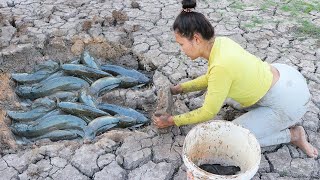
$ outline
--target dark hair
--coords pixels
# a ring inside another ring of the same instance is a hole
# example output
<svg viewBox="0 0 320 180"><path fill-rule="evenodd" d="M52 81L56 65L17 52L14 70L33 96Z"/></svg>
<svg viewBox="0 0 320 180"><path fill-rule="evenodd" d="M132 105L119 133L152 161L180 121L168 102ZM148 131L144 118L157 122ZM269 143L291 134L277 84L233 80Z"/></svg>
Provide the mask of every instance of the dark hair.
<svg viewBox="0 0 320 180"><path fill-rule="evenodd" d="M184 37L191 39L193 38L194 33L200 33L204 39L209 40L214 37L214 28L204 15L198 12L192 11L189 10L196 7L196 0L183 0L182 2L182 6L183 10L181 12L177 17L174 22L173 26L173 30L177 32Z"/></svg>

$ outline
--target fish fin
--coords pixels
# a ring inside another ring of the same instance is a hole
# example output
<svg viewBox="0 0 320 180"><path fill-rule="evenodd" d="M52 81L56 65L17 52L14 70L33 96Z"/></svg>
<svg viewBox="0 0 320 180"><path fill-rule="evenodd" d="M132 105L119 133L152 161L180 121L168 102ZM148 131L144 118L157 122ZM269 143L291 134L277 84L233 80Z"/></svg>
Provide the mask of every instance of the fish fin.
<svg viewBox="0 0 320 180"><path fill-rule="evenodd" d="M60 69L62 67L63 63L61 59L59 59L59 64L58 62Z"/></svg>
<svg viewBox="0 0 320 180"><path fill-rule="evenodd" d="M100 92L98 92L98 97L99 97L105 93L107 92L105 91L109 91L116 88L121 84L119 83L115 84L114 84L100 90Z"/></svg>
<svg viewBox="0 0 320 180"><path fill-rule="evenodd" d="M140 84L138 85L134 86L130 89L138 89L146 85L147 84Z"/></svg>
<svg viewBox="0 0 320 180"><path fill-rule="evenodd" d="M55 99L56 104L59 104L61 102L59 98L58 97L54 97Z"/></svg>
<svg viewBox="0 0 320 180"><path fill-rule="evenodd" d="M128 129L133 130L135 130L139 128L145 124L137 124L135 125L134 125L128 128Z"/></svg>

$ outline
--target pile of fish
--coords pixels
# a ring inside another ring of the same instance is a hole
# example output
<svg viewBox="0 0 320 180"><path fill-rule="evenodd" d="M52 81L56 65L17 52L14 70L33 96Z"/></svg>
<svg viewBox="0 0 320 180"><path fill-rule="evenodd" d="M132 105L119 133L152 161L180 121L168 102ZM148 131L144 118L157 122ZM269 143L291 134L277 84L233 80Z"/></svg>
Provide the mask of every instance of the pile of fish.
<svg viewBox="0 0 320 180"><path fill-rule="evenodd" d="M32 141L47 138L53 141L80 138L93 140L97 135L115 127L120 127L122 128L135 126L138 127L151 121L141 113L133 109L112 104L100 103L97 100L100 96L109 91L116 88L126 88L141 87L149 82L149 78L143 74L135 70L131 70L120 66L107 64L101 66L89 53L85 51L79 60L72 61L70 64L62 64L49 60L37 66L32 74L26 73L16 73L11 75L12 79L18 83L16 90L16 94L21 98L30 102L30 109L27 111L7 111L7 115L13 120L11 127L12 132L19 137Z"/></svg>

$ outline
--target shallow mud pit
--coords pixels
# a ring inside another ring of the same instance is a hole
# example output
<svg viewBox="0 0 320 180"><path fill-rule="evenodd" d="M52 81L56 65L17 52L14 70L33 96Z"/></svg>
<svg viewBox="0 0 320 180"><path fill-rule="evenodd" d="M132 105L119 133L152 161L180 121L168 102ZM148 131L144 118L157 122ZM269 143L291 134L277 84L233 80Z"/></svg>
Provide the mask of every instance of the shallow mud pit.
<svg viewBox="0 0 320 180"><path fill-rule="evenodd" d="M45 107L46 111L42 113L48 113L59 110L66 116L70 110L66 111L61 111L62 105L66 104L66 106L75 105L73 104L87 105L80 96L82 92L86 92L96 87L93 87L93 83L102 77L96 78L83 76L76 73L65 71L67 66L73 68L73 65L89 68L83 64L79 64L85 59L94 60L99 64L103 64L98 60L92 58L94 57L84 58L90 56L90 52L112 52L109 54L102 54L112 56L117 60L111 60L107 61L106 65L112 65L111 68L117 67L115 68L122 67L128 69L132 69L141 71L138 60L134 58L131 54L126 54L123 51L117 54L116 50L106 42L98 43L98 44L94 42L87 45L85 52L81 54L82 61L78 62L78 58L73 58L72 64L66 62L58 67L58 70L52 71L49 76L53 74L59 74L62 69L63 74L61 78L76 77L84 80L91 79L85 84L78 84L83 87L69 91L71 95L67 94L67 96L74 96L71 93L75 93L75 97L64 97L60 103L59 94L66 92L61 86L60 90L53 89L44 94L40 91L31 91L31 93L25 93L23 86L32 86L38 83L42 85L36 87L40 87L47 81L51 81L50 78L43 79L39 82L29 82L32 84L18 82L21 75L21 73L15 73L15 76L10 77L10 74L3 76L3 91L10 91L7 93L3 93L10 95L2 98L3 99L9 101L6 107L11 118L5 123L3 123L3 128L6 129L4 125L11 126L11 128L15 133L19 143L25 143L24 137L21 140L20 136L27 135L31 133L22 133L21 131L17 131L17 127L19 129L21 123L23 124L30 125L27 123L42 122L39 120L44 120L48 118L42 118L43 115L38 115L31 120L20 116L18 111L25 112L33 110L39 107L32 107L39 102L43 102L48 104L54 103L52 108ZM143 81L143 83L134 83L131 78L129 84L125 83L125 87L120 86L113 89L113 87L109 90L105 90L102 92L93 96L89 95L89 98L94 101L92 106L98 108L98 104L105 104L112 105L112 108L116 108L121 107L134 109L142 113L148 120L144 120L143 124L138 126L150 124L150 119L154 106L156 100L155 95L150 88L152 81L152 73L147 71L146 75L149 76L149 80ZM35 69L44 66L44 63L50 63L56 65L58 64L53 61L49 60L37 65ZM80 114L78 114L83 119L87 119L86 122L89 123L96 115L88 119ZM123 127L131 126L136 124L130 121L129 124L125 124ZM53 82L63 80L58 78L51 82ZM63 135L61 140L69 138ZM54 129L57 127L53 126L48 129ZM43 95L38 95L36 92L40 92ZM115 78L121 78L115 74ZM14 78L17 83L12 82ZM123 55L118 58L117 55ZM92 49L97 50L101 51L93 51ZM103 65L100 67L108 67ZM109 75L105 78L109 79ZM51 140L55 140L55 138L51 138ZM27 81L24 78L23 81ZM77 114L71 114L76 116ZM115 113L110 115L116 115ZM102 131L98 132L102 134ZM32 139L32 136L28 137ZM119 84L121 85L123 81ZM10 83L6 85L5 83ZM70 102L69 104L65 102ZM19 94L19 97L16 95ZM29 74L35 73L33 72ZM82 104L78 102L82 102Z"/></svg>
<svg viewBox="0 0 320 180"><path fill-rule="evenodd" d="M11 73L33 73L36 67L51 60L60 64L60 66L79 60L85 51L92 55L99 64L107 64L120 66L129 69L137 70L147 76L151 80L146 84L142 84L137 88L119 88L106 92L96 98L97 102L103 102L129 108L135 109L143 114L149 119L155 107L156 97L154 90L151 89L152 83L152 78L153 72L144 70L144 65L139 62L138 56L133 53L130 48L131 44L129 30L127 30L127 36L122 38L123 45L110 42L101 37L97 37L84 39L80 36L74 36L71 42L53 38L41 51L36 48L31 46L21 47L12 47L13 51L10 50L2 52L3 64L0 79L1 84L0 89L1 93L0 100L1 111L0 124L1 131L0 135L1 145L0 147L2 154L4 149L16 149L17 145L15 141L15 137L10 131L10 126L14 123L6 114L6 110L21 111L28 111L33 101L18 96L15 92L17 87L22 84L14 81L11 77ZM83 23L83 29L86 30L95 20ZM19 138L18 144L26 144ZM122 18L119 14L115 13L116 16ZM117 22L111 18L113 24ZM40 140L39 143L47 140ZM144 125L145 126L149 125L150 122ZM71 46L69 49L67 45Z"/></svg>
<svg viewBox="0 0 320 180"><path fill-rule="evenodd" d="M133 38L131 34L140 29L139 25L123 25L127 18L124 12L114 11L106 18L99 16L83 20L76 29L77 33L71 36L65 37L65 31L59 29L53 32L48 36L28 36L27 41L9 44L0 47L0 62L1 66L0 87L1 94L0 99L0 175L5 179L97 179L114 178L126 179L140 176L141 178L154 176L164 179L171 177L178 170L182 163L180 154L183 138L178 128L169 133L158 136L157 130L150 123L135 129L113 129L96 137L93 141L84 142L81 138L73 140L50 141L45 139L25 144L17 143L15 137L8 127L13 123L6 114L5 110L26 110L26 103L16 95L15 90L17 84L10 77L10 73L31 73L36 66L48 60L52 60L64 64L71 62L80 57L82 53L86 50L102 64L113 64L140 71L151 79L150 83L142 87L133 89L116 89L100 97L97 101L110 103L131 108L143 113L149 119L155 108L157 99L156 92L152 80L155 67L146 61L143 56L132 51ZM17 28L12 35L22 37L29 33L27 29L35 25L26 23L21 20L7 16L2 16L6 27ZM144 172L146 168L151 170L148 174ZM174 131L177 137L172 136ZM6 20L6 18L10 18L10 22ZM164 154L165 149L169 150Z"/></svg>
<svg viewBox="0 0 320 180"><path fill-rule="evenodd" d="M115 128L98 136L92 141L84 141L80 138L73 140L63 140L54 142L47 139L38 140L34 142L24 143L20 140L18 142L8 127L13 123L5 113L5 110L27 110L26 103L14 92L17 85L10 77L10 73L17 72L32 72L33 67L45 61L45 57L38 63L31 63L27 65L21 65L15 69L1 74L1 85L0 90L3 96L0 97L1 107L1 129L0 138L1 142L0 151L1 162L7 163L7 168L3 172L19 179L29 178L34 179L41 178L60 179L77 177L81 179L111 177L121 177L125 179L136 176L135 173L148 177L153 175L140 173L139 167L145 164L144 168L153 168L159 176L172 176L178 169L182 163L180 156L180 149L182 145L182 136L173 137L171 132L158 137L156 130L149 123L136 129L125 129ZM126 89L115 89L100 96L98 102L104 102L131 108L143 113L150 118L156 106L157 98L155 91L152 87L152 82L140 88ZM102 65L109 63L140 71L152 79L152 71L147 72L142 70L144 66L140 64L139 59L128 50L126 53L119 53L117 57L106 59L96 56ZM113 47L106 42L102 42L87 44L89 45L84 48L93 54L96 52L91 50L100 48L104 51L109 51L104 47ZM163 146L172 150L164 155L162 151ZM10 62L19 64L19 58L15 59L11 59ZM177 139L177 143L180 137L179 144L173 145L173 139ZM74 60L74 57L64 61L65 64ZM134 170L138 171L129 175L129 171ZM169 159L168 163L162 158ZM53 60L55 58L47 58ZM153 156L156 160L152 160ZM176 132L177 135L181 133Z"/></svg>

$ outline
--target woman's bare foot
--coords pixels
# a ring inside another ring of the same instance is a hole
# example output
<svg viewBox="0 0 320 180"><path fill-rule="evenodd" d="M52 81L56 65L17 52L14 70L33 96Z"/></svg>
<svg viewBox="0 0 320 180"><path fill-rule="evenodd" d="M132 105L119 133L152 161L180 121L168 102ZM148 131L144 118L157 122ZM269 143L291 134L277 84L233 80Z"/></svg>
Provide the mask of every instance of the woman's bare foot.
<svg viewBox="0 0 320 180"><path fill-rule="evenodd" d="M318 150L310 144L307 140L306 134L304 128L301 126L296 126L291 128L290 127L291 139L291 143L293 144L305 152L309 157L316 158L318 155Z"/></svg>

